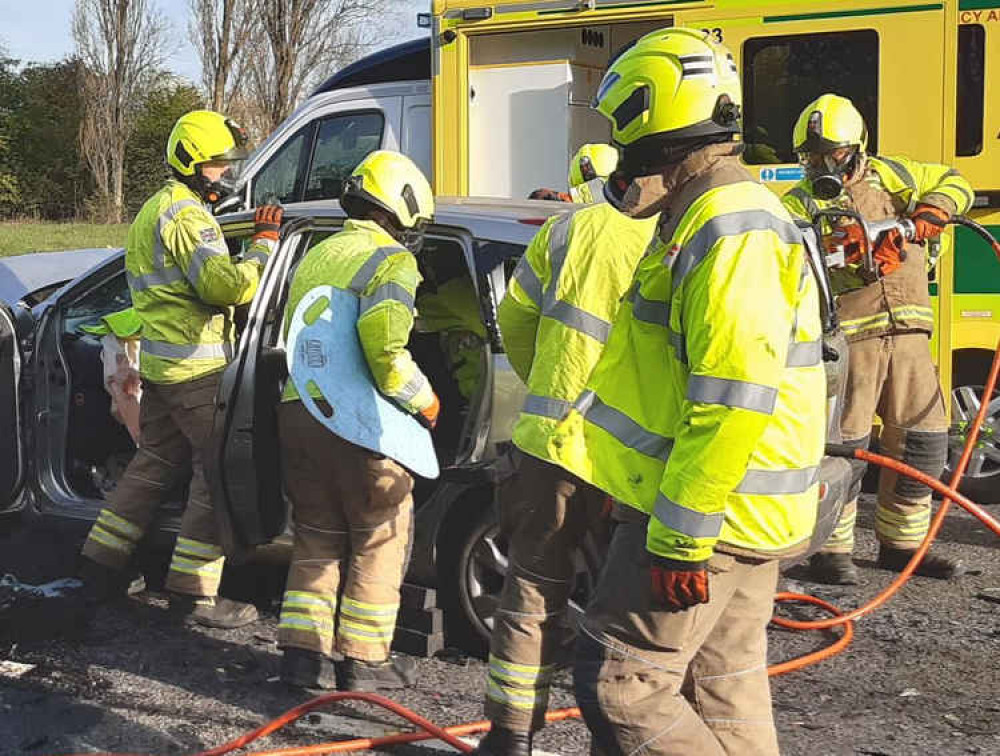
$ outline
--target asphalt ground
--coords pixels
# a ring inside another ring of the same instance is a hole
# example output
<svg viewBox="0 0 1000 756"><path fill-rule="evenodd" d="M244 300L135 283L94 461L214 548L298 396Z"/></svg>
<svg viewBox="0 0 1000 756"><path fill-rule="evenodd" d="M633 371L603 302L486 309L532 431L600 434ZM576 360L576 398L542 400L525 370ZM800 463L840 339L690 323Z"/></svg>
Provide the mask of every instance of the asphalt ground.
<svg viewBox="0 0 1000 756"><path fill-rule="evenodd" d="M252 592L265 617L259 624L230 633L169 624L164 595L151 591L116 606L103 608L92 622L58 612L0 621L0 754L46 755L111 751L138 754L187 754L218 745L254 728L307 698L276 681L279 656L275 642L280 575L254 570L235 576L234 591ZM1000 542L964 512L951 513L937 550L963 559L973 572L950 584L917 577L884 609L858 623L855 643L837 659L773 680L775 711L784 755L849 754L888 756L919 754L1000 754ZM443 726L481 718L485 664L450 649L437 658L420 660L417 686L393 698ZM0 572L12 572L26 582L39 582L68 574L80 535L23 527L0 537ZM336 705L261 742L259 750L395 732L404 728L395 717L364 705ZM810 592L850 609L888 583L893 575L875 568L871 501L861 511L857 557L864 583L856 588L832 588L811 584L795 568L783 580L783 587ZM553 754L586 754L588 735L579 721L548 726L537 741L537 747ZM770 634L770 660L784 660L828 643L832 635L795 633L774 629ZM552 706L574 705L567 672L557 678ZM400 756L449 752L441 745L392 748ZM17 679L3 665L4 660L34 666Z"/></svg>

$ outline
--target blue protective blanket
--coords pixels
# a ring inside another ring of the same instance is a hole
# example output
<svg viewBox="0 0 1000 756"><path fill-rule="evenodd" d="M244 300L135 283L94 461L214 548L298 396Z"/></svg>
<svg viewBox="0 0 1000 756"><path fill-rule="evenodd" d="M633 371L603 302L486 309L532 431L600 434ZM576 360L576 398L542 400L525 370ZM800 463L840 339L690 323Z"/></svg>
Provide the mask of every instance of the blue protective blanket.
<svg viewBox="0 0 1000 756"><path fill-rule="evenodd" d="M336 435L354 444L389 457L413 472L425 478L438 478L439 469L431 435L415 418L379 392L375 385L358 337L356 325L359 313L359 300L352 292L329 286L320 286L311 290L302 298L293 314L287 338L287 362L290 377L309 413ZM318 389L333 411L326 415L309 392Z"/></svg>

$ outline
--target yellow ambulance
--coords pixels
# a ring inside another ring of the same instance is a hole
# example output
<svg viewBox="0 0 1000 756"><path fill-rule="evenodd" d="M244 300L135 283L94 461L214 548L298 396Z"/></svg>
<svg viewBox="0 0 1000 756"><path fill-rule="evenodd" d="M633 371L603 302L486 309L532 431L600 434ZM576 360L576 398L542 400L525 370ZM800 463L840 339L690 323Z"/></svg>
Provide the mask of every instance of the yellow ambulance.
<svg viewBox="0 0 1000 756"><path fill-rule="evenodd" d="M441 194L523 197L537 187L564 187L569 156L583 143L610 139L606 121L588 107L611 56L629 42L654 29L676 24L700 28L729 47L736 59L744 85L745 159L751 172L781 194L803 175L791 150L791 128L802 107L824 91L848 96L861 110L870 128L872 152L952 165L970 179L976 191L974 218L1000 234L1000 0L896 0L711 0L432 0L431 27L434 180ZM957 442L961 439L961 421L976 414L983 381L1000 333L1000 267L990 249L969 231L955 230L955 253L941 258L932 283L938 318L935 348L944 387L951 387ZM1000 434L994 442L991 424L970 469L969 486L985 500L1000 500ZM1000 399L994 399L989 418L1000 425Z"/></svg>

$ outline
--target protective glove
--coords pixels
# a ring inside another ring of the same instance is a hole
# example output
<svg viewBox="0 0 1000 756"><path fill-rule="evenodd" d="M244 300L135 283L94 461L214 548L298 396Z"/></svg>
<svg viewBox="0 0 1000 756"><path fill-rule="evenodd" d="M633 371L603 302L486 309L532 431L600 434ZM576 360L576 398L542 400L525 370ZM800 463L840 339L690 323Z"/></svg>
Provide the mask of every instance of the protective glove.
<svg viewBox="0 0 1000 756"><path fill-rule="evenodd" d="M863 229L857 222L837 225L831 233L823 238L827 255L836 254L841 248L844 252L845 264L854 264L861 260L866 242Z"/></svg>
<svg viewBox="0 0 1000 756"><path fill-rule="evenodd" d="M440 402L437 395L433 394L432 403L427 407L414 415L420 424L429 430L433 430L436 426L440 410Z"/></svg>
<svg viewBox="0 0 1000 756"><path fill-rule="evenodd" d="M268 204L258 207L255 214L254 223L254 231L253 240L265 239L271 241L277 241L279 238L279 231L283 216L283 208L279 205Z"/></svg>
<svg viewBox="0 0 1000 756"><path fill-rule="evenodd" d="M893 229L885 233L880 239L874 251L874 260L882 276L887 276L897 270L906 258L905 250L903 248L903 238L899 231Z"/></svg>
<svg viewBox="0 0 1000 756"><path fill-rule="evenodd" d="M671 560L653 554L650 566L651 594L654 604L669 611L680 611L699 604L709 602L708 576L705 562L686 562Z"/></svg>
<svg viewBox="0 0 1000 756"><path fill-rule="evenodd" d="M937 237L943 230L951 218L950 214L942 208L928 204L918 204L910 218L914 222L916 231L914 241L919 242Z"/></svg>
<svg viewBox="0 0 1000 756"><path fill-rule="evenodd" d="M534 199L567 202L572 202L571 194L550 189L542 188L534 191L529 195L529 199Z"/></svg>

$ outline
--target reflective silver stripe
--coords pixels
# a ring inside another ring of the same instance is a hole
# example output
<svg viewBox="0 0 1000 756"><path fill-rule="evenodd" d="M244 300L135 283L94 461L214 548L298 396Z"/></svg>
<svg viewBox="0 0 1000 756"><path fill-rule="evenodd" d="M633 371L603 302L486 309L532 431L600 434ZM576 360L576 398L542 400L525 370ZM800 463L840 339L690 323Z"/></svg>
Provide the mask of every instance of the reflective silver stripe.
<svg viewBox="0 0 1000 756"><path fill-rule="evenodd" d="M748 470L741 482L733 492L751 495L764 495L797 494L807 492L819 479L819 466L799 469L771 470Z"/></svg>
<svg viewBox="0 0 1000 756"><path fill-rule="evenodd" d="M394 400L404 403L409 403L428 385L428 381L422 372L418 372L415 376L408 381L400 390L393 395Z"/></svg>
<svg viewBox="0 0 1000 756"><path fill-rule="evenodd" d="M361 297L360 302L360 314L364 313L381 302L388 300L399 302L412 311L414 304L414 297L402 286L393 282L389 282L379 286L373 291L371 295Z"/></svg>
<svg viewBox="0 0 1000 756"><path fill-rule="evenodd" d="M885 163L910 190L915 192L917 189L917 185L911 173L901 163L889 158L879 156L878 159Z"/></svg>
<svg viewBox="0 0 1000 756"><path fill-rule="evenodd" d="M803 204L804 208L808 214L810 223L814 216L819 212L820 208L814 198L810 195L802 187L794 187L786 193L797 199Z"/></svg>
<svg viewBox="0 0 1000 756"><path fill-rule="evenodd" d="M801 232L794 224L783 220L764 210L746 210L716 216L704 223L686 243L678 255L673 267L672 291L676 292L688 273L706 257L708 253L721 238L740 235L754 231L772 231L778 236L779 240L787 244L803 244Z"/></svg>
<svg viewBox="0 0 1000 756"><path fill-rule="evenodd" d="M568 254L568 235L573 214L560 215L550 228L548 246L551 274L548 288L550 294L554 297L561 271Z"/></svg>
<svg viewBox="0 0 1000 756"><path fill-rule="evenodd" d="M558 420L563 419L570 411L572 404L565 400L529 394L526 398L521 411L527 414L536 415Z"/></svg>
<svg viewBox="0 0 1000 756"><path fill-rule="evenodd" d="M567 302L558 299L543 311L545 315L560 322L565 325L597 340L602 343L606 342L611 327L610 323Z"/></svg>
<svg viewBox="0 0 1000 756"><path fill-rule="evenodd" d="M551 277L545 292L542 314L556 320L573 329L604 343L610 330L610 323L577 306L556 298L560 276L568 254L568 235L573 214L566 214L559 217L553 224L549 233L549 261L551 272Z"/></svg>
<svg viewBox="0 0 1000 756"><path fill-rule="evenodd" d="M745 409L767 414L773 413L779 391L775 388L749 382L694 374L689 379L686 398L691 401Z"/></svg>
<svg viewBox="0 0 1000 756"><path fill-rule="evenodd" d="M136 292L143 291L155 286L168 285L185 279L183 272L178 268L172 267L166 269L154 271L146 274L135 276L130 273L126 272L127 283L131 291Z"/></svg>
<svg viewBox="0 0 1000 756"><path fill-rule="evenodd" d="M641 321L665 327L669 327L669 322L671 306L669 302L665 302L647 299L640 293L638 284L636 284L631 295L631 301L633 309L633 316Z"/></svg>
<svg viewBox="0 0 1000 756"><path fill-rule="evenodd" d="M721 531L724 520L724 513L707 514L694 511L681 506L659 492L654 507L654 517L663 525L675 531L693 538L710 538L717 537Z"/></svg>
<svg viewBox="0 0 1000 756"><path fill-rule="evenodd" d="M244 261L257 261L266 266L269 256L269 252L258 250L256 251L250 252L244 256Z"/></svg>
<svg viewBox="0 0 1000 756"><path fill-rule="evenodd" d="M162 270L165 266L166 249L162 240L162 232L165 225L171 221L185 208L194 206L199 207L204 207L200 201L189 199L182 199L169 206L158 218L154 240L153 261L154 268Z"/></svg>
<svg viewBox="0 0 1000 756"><path fill-rule="evenodd" d="M376 249L368 259L363 263L355 274L348 286L348 288L360 296L377 271L382 262L395 254L408 253L406 249L402 247L385 247Z"/></svg>
<svg viewBox="0 0 1000 756"><path fill-rule="evenodd" d="M669 329L668 337L670 343L675 350L677 358L682 364L687 365L688 361L686 350L686 342L684 336Z"/></svg>
<svg viewBox="0 0 1000 756"><path fill-rule="evenodd" d="M668 457L673 445L673 440L648 431L622 412L605 404L593 391L587 390L582 393L574 405L588 421L606 431L625 446L648 456L665 461Z"/></svg>
<svg viewBox="0 0 1000 756"><path fill-rule="evenodd" d="M822 344L821 340L806 342L793 342L790 344L786 361L786 367L809 367L817 365L822 362Z"/></svg>
<svg viewBox="0 0 1000 756"><path fill-rule="evenodd" d="M513 276L514 280L518 283L528 296L537 306L541 307L542 303L542 284L534 270L528 262L526 257L522 257L517 266Z"/></svg>
<svg viewBox="0 0 1000 756"><path fill-rule="evenodd" d="M209 344L189 345L175 344L143 338L141 342L141 350L149 355L163 358L174 359L230 359L232 355L232 345L227 343L219 344Z"/></svg>
<svg viewBox="0 0 1000 756"><path fill-rule="evenodd" d="M203 267L209 258L213 257L228 256L228 250L222 249L212 246L200 246L195 251L191 259L188 267L187 276L192 285L196 285Z"/></svg>

